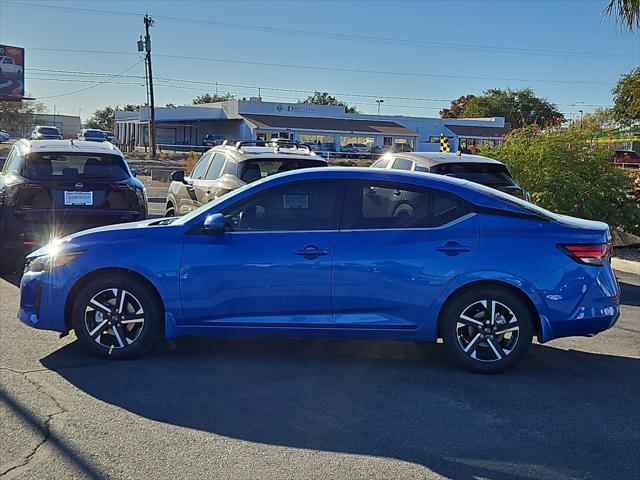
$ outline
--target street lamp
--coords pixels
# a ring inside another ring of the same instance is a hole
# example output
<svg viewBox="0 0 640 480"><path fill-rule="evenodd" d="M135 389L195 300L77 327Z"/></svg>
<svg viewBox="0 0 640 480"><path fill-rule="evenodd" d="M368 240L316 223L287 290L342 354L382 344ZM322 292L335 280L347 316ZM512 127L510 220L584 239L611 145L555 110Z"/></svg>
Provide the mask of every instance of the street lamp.
<svg viewBox="0 0 640 480"><path fill-rule="evenodd" d="M578 110L578 111L580 114L580 125L582 128L583 120L583 112L584 114L583 110Z"/></svg>
<svg viewBox="0 0 640 480"><path fill-rule="evenodd" d="M384 101L383 99L378 99L376 100L377 106L377 115L380 115L380 112L381 104L385 102Z"/></svg>

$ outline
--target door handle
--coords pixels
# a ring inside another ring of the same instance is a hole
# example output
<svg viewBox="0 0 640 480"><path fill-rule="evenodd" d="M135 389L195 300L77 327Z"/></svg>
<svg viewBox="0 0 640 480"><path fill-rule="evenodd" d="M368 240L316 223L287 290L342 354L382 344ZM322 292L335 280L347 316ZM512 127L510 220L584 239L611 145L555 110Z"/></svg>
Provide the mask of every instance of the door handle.
<svg viewBox="0 0 640 480"><path fill-rule="evenodd" d="M437 251L442 252L450 256L457 255L461 253L469 252L471 251L471 247L464 245L454 241L450 241L441 246L436 248Z"/></svg>
<svg viewBox="0 0 640 480"><path fill-rule="evenodd" d="M295 255L301 256L308 259L313 259L317 258L321 256L325 256L329 254L329 251L325 249L321 249L313 245L308 245L302 249L295 251Z"/></svg>

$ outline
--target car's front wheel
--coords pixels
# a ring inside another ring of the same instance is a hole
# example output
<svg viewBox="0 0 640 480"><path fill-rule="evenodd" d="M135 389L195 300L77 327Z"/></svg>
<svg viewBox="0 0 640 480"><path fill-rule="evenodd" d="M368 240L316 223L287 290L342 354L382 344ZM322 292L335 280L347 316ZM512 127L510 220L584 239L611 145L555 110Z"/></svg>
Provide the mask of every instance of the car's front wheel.
<svg viewBox="0 0 640 480"><path fill-rule="evenodd" d="M480 373L499 373L510 369L526 355L533 338L533 316L528 306L520 297L509 290L498 286L487 285L464 291L447 304L442 319L441 332L445 345L458 361L469 370Z"/></svg>
<svg viewBox="0 0 640 480"><path fill-rule="evenodd" d="M82 345L93 352L109 358L130 358L142 355L150 349L157 339L161 330L161 307L157 298L147 285L126 275L116 274L108 274L91 279L78 291L72 312L72 324L77 337Z"/></svg>

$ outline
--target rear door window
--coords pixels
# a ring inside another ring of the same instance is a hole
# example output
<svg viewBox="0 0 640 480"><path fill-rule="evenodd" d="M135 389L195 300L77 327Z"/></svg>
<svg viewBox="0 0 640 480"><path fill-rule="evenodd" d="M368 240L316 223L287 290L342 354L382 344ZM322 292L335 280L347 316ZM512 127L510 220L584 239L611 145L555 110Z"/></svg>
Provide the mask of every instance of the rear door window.
<svg viewBox="0 0 640 480"><path fill-rule="evenodd" d="M23 176L32 180L70 180L93 179L120 181L129 178L128 170L122 157L110 154L62 153L31 153L26 156L22 172Z"/></svg>
<svg viewBox="0 0 640 480"><path fill-rule="evenodd" d="M431 228L444 225L466 214L467 210L465 201L457 196L441 190L409 185L380 182L360 182L349 185L341 229L382 229L411 228Z"/></svg>

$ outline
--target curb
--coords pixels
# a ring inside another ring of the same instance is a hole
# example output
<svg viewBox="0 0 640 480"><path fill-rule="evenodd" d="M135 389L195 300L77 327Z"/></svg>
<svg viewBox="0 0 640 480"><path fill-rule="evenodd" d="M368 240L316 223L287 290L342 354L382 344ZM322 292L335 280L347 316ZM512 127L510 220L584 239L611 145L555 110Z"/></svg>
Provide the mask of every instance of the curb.
<svg viewBox="0 0 640 480"><path fill-rule="evenodd" d="M616 270L637 275L640 275L640 262L633 261L616 258L614 256L611 260L612 267Z"/></svg>

